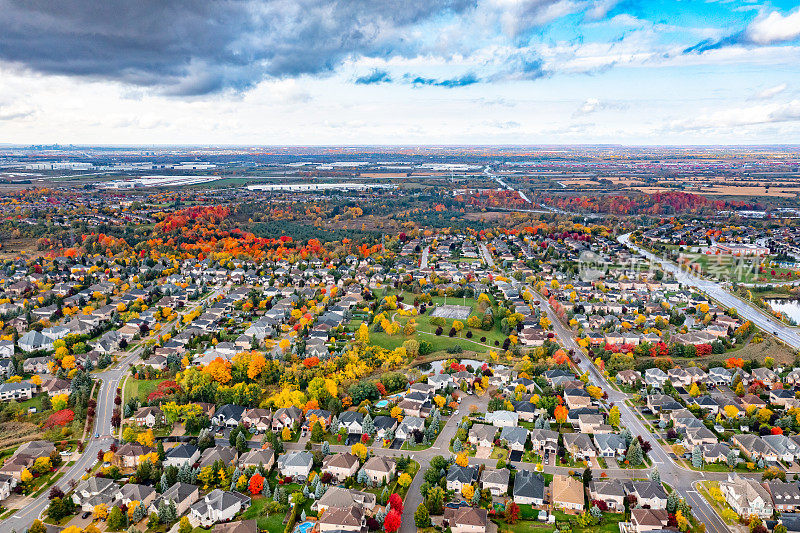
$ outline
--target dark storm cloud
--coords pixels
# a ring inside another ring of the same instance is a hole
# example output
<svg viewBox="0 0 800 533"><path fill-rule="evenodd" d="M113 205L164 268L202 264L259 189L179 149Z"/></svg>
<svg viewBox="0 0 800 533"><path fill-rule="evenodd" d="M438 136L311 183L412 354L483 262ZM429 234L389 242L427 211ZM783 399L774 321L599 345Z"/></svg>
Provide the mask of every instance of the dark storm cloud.
<svg viewBox="0 0 800 533"><path fill-rule="evenodd" d="M263 79L331 72L344 60L352 56L386 57L390 55L414 55L416 45L405 33L411 26L448 13L458 13L473 7L475 0L404 0L397 2L366 0L103 0L0 0L0 59L40 72L116 80L137 85L157 87L167 93L179 95L205 94L228 88L243 89Z"/></svg>

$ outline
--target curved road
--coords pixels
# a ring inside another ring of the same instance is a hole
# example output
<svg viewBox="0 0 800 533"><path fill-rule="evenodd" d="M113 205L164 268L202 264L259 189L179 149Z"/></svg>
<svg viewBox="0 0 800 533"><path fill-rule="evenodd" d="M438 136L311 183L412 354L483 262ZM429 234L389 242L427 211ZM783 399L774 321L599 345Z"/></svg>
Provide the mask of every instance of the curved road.
<svg viewBox="0 0 800 533"><path fill-rule="evenodd" d="M632 250L636 251L650 261L660 266L664 271L672 273L680 283L693 287L705 293L725 307L731 307L736 309L740 317L750 321L761 329L773 335L794 349L800 349L800 334L795 327L788 326L766 314L746 301L726 291L721 284L701 278L686 271L673 262L659 257L631 242L630 233L619 236L618 241Z"/></svg>

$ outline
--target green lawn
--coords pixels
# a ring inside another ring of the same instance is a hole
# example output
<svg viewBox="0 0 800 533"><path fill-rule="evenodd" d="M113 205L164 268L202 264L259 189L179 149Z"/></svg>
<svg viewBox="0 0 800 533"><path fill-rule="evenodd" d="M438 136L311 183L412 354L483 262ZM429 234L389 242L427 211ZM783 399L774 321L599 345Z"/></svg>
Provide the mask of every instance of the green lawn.
<svg viewBox="0 0 800 533"><path fill-rule="evenodd" d="M148 395L156 390L158 384L165 380L161 379L151 380L140 380L129 377L128 378L125 385L124 394L124 398L126 401L134 397L138 397L140 401L146 401Z"/></svg>
<svg viewBox="0 0 800 533"><path fill-rule="evenodd" d="M20 406L27 412L30 408L35 407L37 413L42 413L42 402L44 398L48 394L42 393L35 396L31 399L20 403Z"/></svg>
<svg viewBox="0 0 800 533"><path fill-rule="evenodd" d="M370 341L374 344L390 350L401 346L405 340L412 338L430 343L433 348L432 353L443 351L457 344L466 350L482 353L486 353L490 349L500 349L493 344L496 340L501 346L506 337L500 329L500 321L496 320L492 329L485 331L479 328L472 329L466 326L466 320L462 321L464 328L457 336L451 338L447 335L454 321L448 319L443 327L443 334L438 337L434 334L438 326L431 324L431 315L434 305L445 304L466 306L471 308L474 314L481 318L483 314L478 311L477 299L469 298L440 297L436 295L433 299L425 314L414 317L417 324L417 331L413 336L407 337L401 332L396 335L390 336L382 332L374 332L370 327ZM387 318L393 318L400 324L405 325L411 317L403 316L389 311ZM354 329L358 328L362 319L353 319L349 325ZM498 316L498 307L493 301L492 308L494 316ZM474 333L472 339L467 338L465 333L470 330ZM486 340L483 344L479 340L486 336Z"/></svg>

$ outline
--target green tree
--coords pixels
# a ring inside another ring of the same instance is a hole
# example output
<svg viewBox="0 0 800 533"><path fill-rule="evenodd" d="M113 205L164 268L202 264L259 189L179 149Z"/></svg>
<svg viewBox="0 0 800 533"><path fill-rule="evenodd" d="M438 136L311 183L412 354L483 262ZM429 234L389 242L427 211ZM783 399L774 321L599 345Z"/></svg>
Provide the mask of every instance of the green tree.
<svg viewBox="0 0 800 533"><path fill-rule="evenodd" d="M421 503L417 508L414 514L415 527L420 528L425 528L430 526L431 522L429 513L427 507Z"/></svg>
<svg viewBox="0 0 800 533"><path fill-rule="evenodd" d="M126 527L127 517L118 506L113 506L108 515L107 522L108 528L113 531L118 531Z"/></svg>

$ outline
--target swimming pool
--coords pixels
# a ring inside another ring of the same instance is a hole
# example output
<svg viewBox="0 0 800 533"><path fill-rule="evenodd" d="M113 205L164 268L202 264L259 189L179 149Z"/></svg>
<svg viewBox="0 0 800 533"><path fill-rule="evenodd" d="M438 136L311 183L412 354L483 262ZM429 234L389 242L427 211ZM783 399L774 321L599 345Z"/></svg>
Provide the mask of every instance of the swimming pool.
<svg viewBox="0 0 800 533"><path fill-rule="evenodd" d="M375 404L375 407L379 408L383 408L389 405L389 401L384 399L385 400L381 400Z"/></svg>
<svg viewBox="0 0 800 533"><path fill-rule="evenodd" d="M306 521L302 523L297 525L294 529L295 533L308 533L313 529L314 525L314 523L309 521Z"/></svg>

